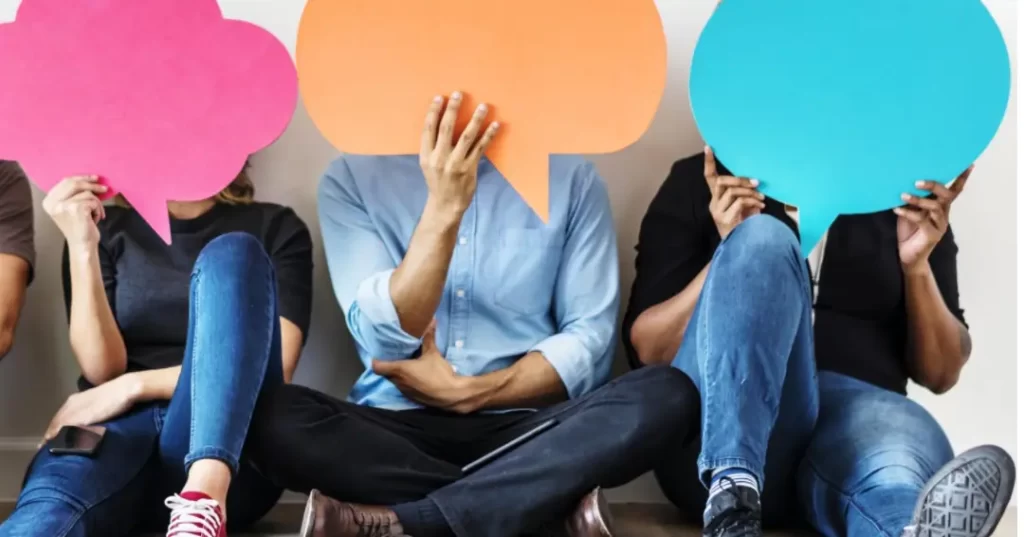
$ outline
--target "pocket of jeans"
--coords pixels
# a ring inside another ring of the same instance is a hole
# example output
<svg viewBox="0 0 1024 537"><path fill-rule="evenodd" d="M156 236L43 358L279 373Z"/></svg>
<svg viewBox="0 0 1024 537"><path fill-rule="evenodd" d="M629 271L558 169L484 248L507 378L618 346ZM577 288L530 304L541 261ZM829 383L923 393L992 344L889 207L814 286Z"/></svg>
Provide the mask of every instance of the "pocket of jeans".
<svg viewBox="0 0 1024 537"><path fill-rule="evenodd" d="M497 257L498 262L493 271L495 278L495 302L499 307L519 315L536 315L548 311L552 304L558 268L561 261L560 242L556 233L546 229L509 229L502 233Z"/></svg>

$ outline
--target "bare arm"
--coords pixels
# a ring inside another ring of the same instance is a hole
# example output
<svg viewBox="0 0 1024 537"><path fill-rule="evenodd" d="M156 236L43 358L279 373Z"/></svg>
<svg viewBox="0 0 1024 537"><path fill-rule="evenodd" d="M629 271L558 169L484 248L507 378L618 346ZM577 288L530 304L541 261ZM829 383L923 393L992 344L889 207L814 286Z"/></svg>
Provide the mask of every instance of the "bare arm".
<svg viewBox="0 0 1024 537"><path fill-rule="evenodd" d="M475 377L460 377L464 383L462 403L457 410L467 413L485 409L541 408L566 400L568 396L564 383L558 373L546 358L539 352L530 352L510 367L484 375Z"/></svg>
<svg viewBox="0 0 1024 537"><path fill-rule="evenodd" d="M99 385L124 373L127 368L127 354L125 344L108 301L100 259L101 254L96 247L77 248L69 244L68 257L68 268L70 276L70 344L84 377L93 385Z"/></svg>
<svg viewBox="0 0 1024 537"><path fill-rule="evenodd" d="M291 383L300 358L303 345L303 331L295 324L282 316L280 319L281 337L281 348L283 367L283 374L285 383Z"/></svg>
<svg viewBox="0 0 1024 537"><path fill-rule="evenodd" d="M708 263L683 290L671 298L647 309L638 316L631 329L629 337L641 362L647 365L668 364L673 360L681 344L690 319L692 316L710 266Z"/></svg>
<svg viewBox="0 0 1024 537"><path fill-rule="evenodd" d="M971 340L959 306L956 260L957 249L949 222L949 214L952 204L962 191L972 171L973 165L947 187L933 181L920 182L917 186L933 194L927 198L904 194L907 205L896 209L900 259L903 271L907 320L907 354L908 368L914 381L937 394L946 392L955 385L971 351Z"/></svg>
<svg viewBox="0 0 1024 537"><path fill-rule="evenodd" d="M29 277L29 263L19 256L0 254L0 358L4 357L10 350L13 345L15 332L23 305Z"/></svg>
<svg viewBox="0 0 1024 537"><path fill-rule="evenodd" d="M390 278L390 295L403 330L412 335L421 336L432 320L440 302L462 217L462 211L443 208L435 198L428 198L425 210L413 234L408 251Z"/></svg>
<svg viewBox="0 0 1024 537"><path fill-rule="evenodd" d="M945 302L929 265L925 265L923 270L904 274L906 305L908 324L908 355L911 374L916 382L934 392L941 394L952 388L959 379L960 372L970 356L972 344L967 327L952 314Z"/></svg>

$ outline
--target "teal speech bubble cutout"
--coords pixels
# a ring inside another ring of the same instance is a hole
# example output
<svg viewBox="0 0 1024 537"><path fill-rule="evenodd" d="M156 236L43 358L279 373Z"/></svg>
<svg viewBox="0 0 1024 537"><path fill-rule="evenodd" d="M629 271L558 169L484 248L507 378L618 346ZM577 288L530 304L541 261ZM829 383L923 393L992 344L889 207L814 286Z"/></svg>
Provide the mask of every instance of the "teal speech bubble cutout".
<svg viewBox="0 0 1024 537"><path fill-rule="evenodd" d="M993 139L1007 110L1011 85L1010 60L1006 45L996 22L980 0L723 0L701 34L693 58L690 83L691 105L699 131L721 161L735 175L759 179L762 193L799 208L802 249L807 256L838 215L876 212L901 206L900 193L916 191L913 184L921 178L949 182L974 162Z"/></svg>

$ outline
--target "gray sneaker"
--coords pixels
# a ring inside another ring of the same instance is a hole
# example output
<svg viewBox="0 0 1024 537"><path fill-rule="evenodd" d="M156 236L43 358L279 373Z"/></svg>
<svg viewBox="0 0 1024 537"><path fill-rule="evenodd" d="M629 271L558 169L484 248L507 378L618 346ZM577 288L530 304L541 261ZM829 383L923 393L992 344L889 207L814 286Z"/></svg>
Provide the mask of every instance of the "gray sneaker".
<svg viewBox="0 0 1024 537"><path fill-rule="evenodd" d="M1015 482L1015 466L1010 456L1001 448L994 446L981 446L969 450L948 463L936 473L925 486L916 506L912 524L904 530L903 537L989 537L995 530L1009 501Z"/></svg>

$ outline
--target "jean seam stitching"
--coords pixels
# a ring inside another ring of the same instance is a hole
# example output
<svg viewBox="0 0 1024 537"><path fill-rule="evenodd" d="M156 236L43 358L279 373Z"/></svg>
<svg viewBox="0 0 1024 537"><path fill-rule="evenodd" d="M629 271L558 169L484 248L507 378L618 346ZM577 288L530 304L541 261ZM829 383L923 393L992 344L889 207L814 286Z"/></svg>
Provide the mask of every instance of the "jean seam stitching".
<svg viewBox="0 0 1024 537"><path fill-rule="evenodd" d="M885 535L884 530L875 519L868 515L864 508L855 500L853 495L846 492L844 489L827 478L810 457L806 457L806 462L813 473L829 488L847 500L850 505L857 510L860 514L873 525L879 535Z"/></svg>
<svg viewBox="0 0 1024 537"><path fill-rule="evenodd" d="M196 336L196 317L201 309L199 287L202 283L202 270L197 260L196 267L193 274L193 283L191 287L192 301L195 307L193 312L191 312L189 322L193 339L190 343L191 355L185 358L191 360L190 375L185 381L189 382L190 414L189 450L186 455L185 468L187 474L194 459L192 450L195 436L197 414L195 397L196 393L195 386L196 368L196 357L202 354L197 349L200 338Z"/></svg>

